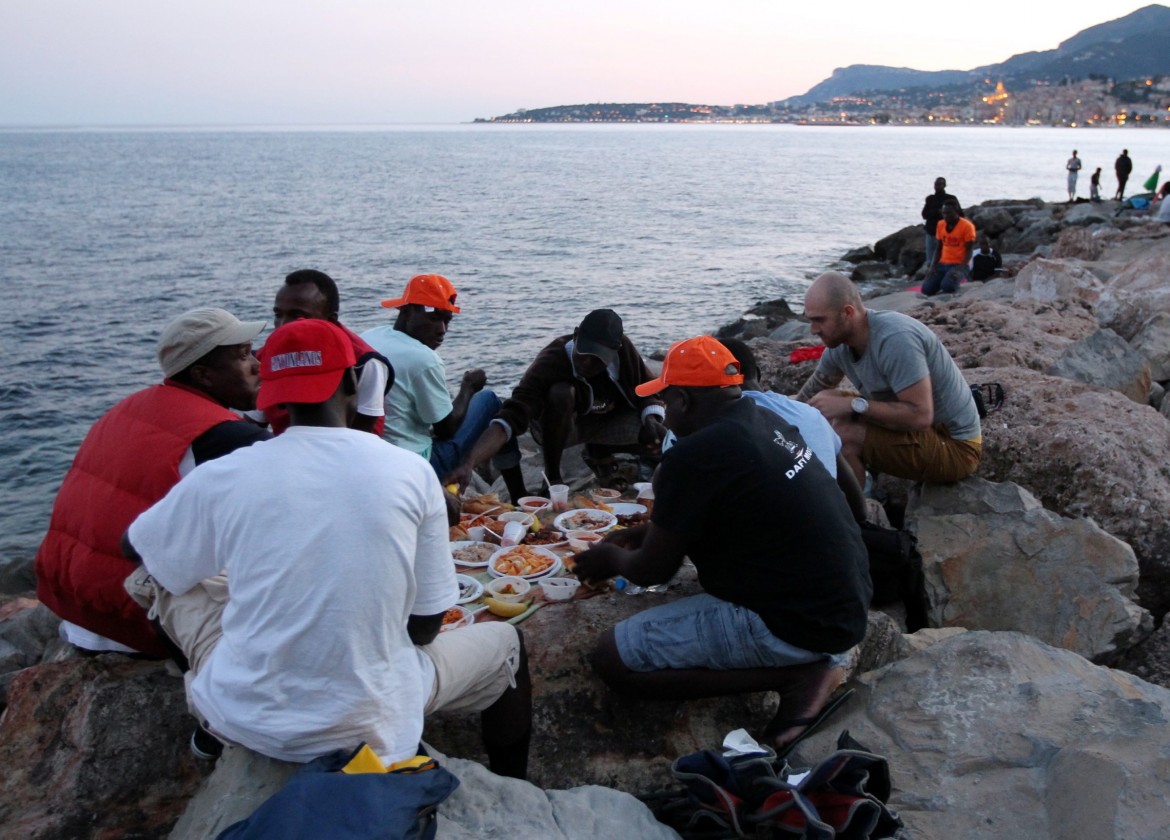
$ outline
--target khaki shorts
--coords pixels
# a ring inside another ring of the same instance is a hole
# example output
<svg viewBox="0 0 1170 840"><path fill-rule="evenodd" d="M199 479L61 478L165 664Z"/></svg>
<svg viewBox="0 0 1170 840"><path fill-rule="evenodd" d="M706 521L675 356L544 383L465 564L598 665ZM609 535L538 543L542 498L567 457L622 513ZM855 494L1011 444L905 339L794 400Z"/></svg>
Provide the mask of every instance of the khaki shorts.
<svg viewBox="0 0 1170 840"><path fill-rule="evenodd" d="M156 583L143 566L139 566L124 582L124 587L133 599L148 612L148 618L157 618L163 630L188 659L191 673L197 673L222 636L221 618L228 599L228 585L226 576L220 574L204 580L182 595L174 595Z"/></svg>
<svg viewBox="0 0 1170 840"><path fill-rule="evenodd" d="M435 668L435 681L424 709L424 716L439 711L483 711L493 704L508 688L516 685L515 676L520 664L520 639L516 628L504 622L487 622L446 632L441 632L431 644L418 648L430 658Z"/></svg>
<svg viewBox="0 0 1170 840"><path fill-rule="evenodd" d="M928 430L914 432L896 431L868 423L862 453L862 459L866 467L872 471L915 481L934 483L954 482L973 474L979 465L981 454L981 440L955 440L949 437L944 424L937 424Z"/></svg>

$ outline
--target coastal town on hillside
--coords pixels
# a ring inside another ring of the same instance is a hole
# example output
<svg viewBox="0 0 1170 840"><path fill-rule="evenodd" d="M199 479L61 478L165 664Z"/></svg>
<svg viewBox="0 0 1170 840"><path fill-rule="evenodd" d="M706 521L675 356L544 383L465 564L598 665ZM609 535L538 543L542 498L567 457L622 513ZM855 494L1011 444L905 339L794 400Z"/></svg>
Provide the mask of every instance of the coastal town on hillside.
<svg viewBox="0 0 1170 840"><path fill-rule="evenodd" d="M913 88L836 97L822 102L807 103L785 100L764 104L711 105L680 103L629 103L568 105L517 111L502 116L476 119L476 123L771 123L815 125L989 125L1079 127L1103 126L1170 127L1170 76L1121 81L1095 76L1083 79L1057 82L1037 81L1013 87L988 79L978 86L962 85L940 88Z"/></svg>

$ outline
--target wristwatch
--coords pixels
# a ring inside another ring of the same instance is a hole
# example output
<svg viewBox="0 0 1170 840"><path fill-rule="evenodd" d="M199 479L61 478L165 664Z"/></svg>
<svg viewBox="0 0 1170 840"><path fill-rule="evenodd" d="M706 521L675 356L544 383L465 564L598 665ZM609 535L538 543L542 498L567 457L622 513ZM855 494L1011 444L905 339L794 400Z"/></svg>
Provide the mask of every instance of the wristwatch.
<svg viewBox="0 0 1170 840"><path fill-rule="evenodd" d="M867 413L869 406L869 402L864 398L859 396L854 398L851 403L851 409L854 415L861 415Z"/></svg>

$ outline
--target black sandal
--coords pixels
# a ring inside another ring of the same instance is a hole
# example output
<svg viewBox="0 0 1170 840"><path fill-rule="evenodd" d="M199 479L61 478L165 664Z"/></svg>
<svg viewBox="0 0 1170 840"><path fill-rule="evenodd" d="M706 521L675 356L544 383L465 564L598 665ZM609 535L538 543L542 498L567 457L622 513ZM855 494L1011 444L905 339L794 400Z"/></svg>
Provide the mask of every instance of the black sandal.
<svg viewBox="0 0 1170 840"><path fill-rule="evenodd" d="M780 748L776 750L777 758L783 758L790 754L796 746L819 729L856 690L848 688L833 696L829 700L817 715L808 717L774 721L770 724L765 732L765 738L769 739L768 732L773 731L778 733L794 727L803 726L807 727L791 741Z"/></svg>

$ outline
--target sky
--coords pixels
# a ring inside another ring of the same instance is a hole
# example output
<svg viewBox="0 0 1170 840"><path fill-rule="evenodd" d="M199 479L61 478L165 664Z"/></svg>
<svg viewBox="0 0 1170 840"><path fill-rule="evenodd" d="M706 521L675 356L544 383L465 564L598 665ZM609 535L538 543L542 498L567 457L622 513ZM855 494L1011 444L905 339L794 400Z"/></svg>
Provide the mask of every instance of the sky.
<svg viewBox="0 0 1170 840"><path fill-rule="evenodd" d="M675 101L709 104L760 104L803 93L841 66L879 64L927 70L966 69L999 62L1018 52L1049 49L1081 30L1148 5L1130 0L1120 2L984 0L978 3L946 4L916 0L571 0L290 0L0 0L0 125L251 125L453 123L557 104Z"/></svg>

